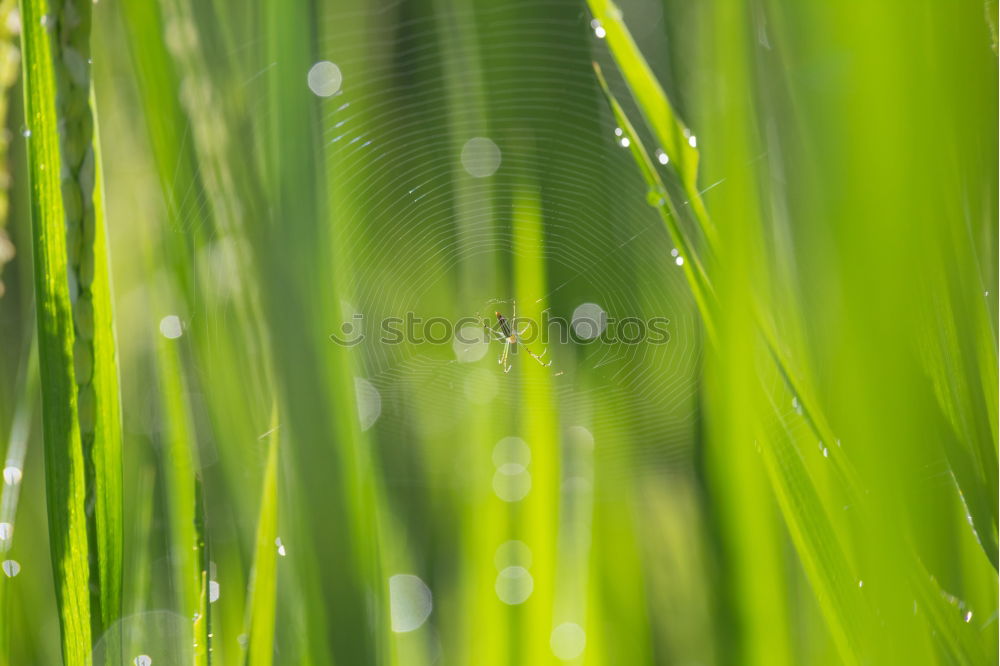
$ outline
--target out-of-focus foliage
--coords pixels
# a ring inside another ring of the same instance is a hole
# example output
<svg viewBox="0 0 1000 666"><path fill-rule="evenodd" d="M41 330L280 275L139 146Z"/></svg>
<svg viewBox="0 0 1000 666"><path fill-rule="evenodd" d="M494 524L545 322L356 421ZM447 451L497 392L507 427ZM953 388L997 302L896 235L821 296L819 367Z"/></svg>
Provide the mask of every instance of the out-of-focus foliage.
<svg viewBox="0 0 1000 666"><path fill-rule="evenodd" d="M32 265L32 239L61 220L31 212L28 147L66 151L65 121L81 108L51 105L49 127L25 121L22 86L0 76L10 185L7 232L18 253L2 273L7 292L0 301L0 431L6 435L0 529L0 664L60 663L60 617L68 654L136 663L361 664L976 664L997 662L997 67L995 2L804 3L793 0L546 0L120 1L93 5L90 74L97 117L123 418L124 526L91 533L89 542L123 547L122 619L95 622L55 593L100 577L83 553L50 548L72 528L46 518L46 499L64 497L52 480L86 458L45 457L39 395L74 416L79 387L68 380L62 391L30 361L36 306L73 294L69 278ZM524 340L501 365L502 342L428 341L454 321L472 328L518 316L554 322L549 340ZM666 341L591 339L585 316L612 329L624 318L665 318ZM23 14L0 1L0 44L14 45ZM42 29L62 3L24 0ZM47 173L56 212L68 194L62 169ZM41 369L63 341L41 330ZM50 566L53 555L77 562L75 578ZM57 163L33 154L33 178ZM84 619L92 640L71 632Z"/></svg>

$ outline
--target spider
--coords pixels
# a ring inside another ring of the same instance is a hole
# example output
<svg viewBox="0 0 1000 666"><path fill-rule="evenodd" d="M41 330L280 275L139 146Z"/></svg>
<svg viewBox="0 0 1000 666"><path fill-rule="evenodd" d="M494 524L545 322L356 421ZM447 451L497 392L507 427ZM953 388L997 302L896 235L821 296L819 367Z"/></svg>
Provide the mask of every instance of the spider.
<svg viewBox="0 0 1000 666"><path fill-rule="evenodd" d="M520 339L531 325L530 321L520 332L515 327L517 318L516 313L516 302L512 300L512 316L509 322L499 310L494 313L497 319L497 324L491 326L485 318L480 317L481 322L485 329L495 336L496 340L504 344L503 350L497 362L503 367L505 374L509 373L511 366L508 361L510 352L512 347L516 350L517 345L521 345L531 357L544 367L551 367L551 360L545 363L542 359L547 350L543 350L542 354L537 354L530 350Z"/></svg>

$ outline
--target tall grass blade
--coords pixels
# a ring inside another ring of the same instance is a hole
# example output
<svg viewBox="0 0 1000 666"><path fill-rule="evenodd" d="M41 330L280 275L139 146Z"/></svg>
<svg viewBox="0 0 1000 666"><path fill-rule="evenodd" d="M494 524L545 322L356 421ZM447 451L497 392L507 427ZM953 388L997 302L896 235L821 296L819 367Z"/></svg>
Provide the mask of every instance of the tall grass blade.
<svg viewBox="0 0 1000 666"><path fill-rule="evenodd" d="M2 490L0 494L0 524L3 532L0 536L0 559L6 559L6 553L11 550L17 522L16 518L18 502L22 486L25 456L39 391L39 377L37 336L32 335L30 349L22 364L16 386L18 395L14 410L10 433L3 459ZM10 649L12 618L10 598L11 587L8 580L0 581L0 664L11 664Z"/></svg>
<svg viewBox="0 0 1000 666"><path fill-rule="evenodd" d="M606 32L606 40L618 66L648 126L667 155L683 186L684 191L711 245L715 244L718 235L707 214L697 185L699 154L691 138L691 132L680 119L624 23L621 10L610 0L588 0L591 11Z"/></svg>
<svg viewBox="0 0 1000 666"><path fill-rule="evenodd" d="M802 460L797 443L782 434L775 435L758 420L762 417L739 388L731 388L732 395L743 395L744 404L737 406L747 416L743 425L755 428L771 484L787 527L812 584L838 652L844 663L857 663L874 650L886 650L869 630L874 618L869 607L850 591L855 574L841 528L829 518L831 497L817 491L815 475ZM820 448L837 440L822 409L808 375L795 364L755 286L747 277L752 272L767 285L768 269L724 262L718 269L730 276L725 289L730 300L720 319L724 320L725 338L719 352L733 366L724 372L730 379L741 382L738 366L751 373L755 370L740 359L755 353L755 344L733 343L737 336L746 336L741 320L732 318L733 307L746 312L755 323L775 370L799 406L800 413L820 441ZM670 115L668 104L661 100L663 90L656 84L614 7L609 3L591 2L596 17L604 24L610 17L613 26L605 25L611 51L654 134L666 147L669 136L663 136L663 118ZM763 229L757 217L759 206L751 181L742 183L744 218L720 247L706 209L695 204L693 211L713 248L712 257L742 260L750 249L758 246ZM661 183L649 156L597 68L598 78L618 121L631 143L633 156L654 197L662 192L663 199L650 202L661 211L672 237L684 235L678 227L669 223L678 209ZM869 497L848 457L837 452L830 462L839 491L867 527L881 523L879 500ZM894 523L883 526L883 536L900 559L896 571L884 570L886 585L909 585L931 591L937 586L917 573L921 567L903 527ZM940 637L942 649L963 663L976 662L976 645L958 638L958 617L934 612L927 619L934 635ZM752 143L740 121L726 145L744 160ZM711 322L716 313L698 294L702 283L697 272L690 272L689 281L705 320ZM697 181L696 165L682 162L677 171L685 191ZM942 595L939 589L924 593L925 602L940 606ZM906 649L919 650L913 642ZM729 16L721 8L718 16Z"/></svg>
<svg viewBox="0 0 1000 666"><path fill-rule="evenodd" d="M196 620L202 614L200 610L202 586L201 537L199 530L196 434L178 348L181 341L160 336L157 348L157 372L162 402L161 427L161 467L164 478L164 496L166 500L171 569L176 606L184 617Z"/></svg>
<svg viewBox="0 0 1000 666"><path fill-rule="evenodd" d="M205 533L204 495L200 480L196 475L194 484L195 498L195 520L194 527L196 540L194 549L199 575L199 592L196 611L193 617L194 655L194 666L209 666L211 662L211 591L209 551Z"/></svg>
<svg viewBox="0 0 1000 666"><path fill-rule="evenodd" d="M124 517L123 512L123 439L119 372L107 227L104 206L103 175L97 121L95 117L94 157L96 180L93 199L95 222L95 233L93 249L95 266L93 283L90 290L94 321L92 382L96 401L94 431L91 453L94 467L94 485L92 491L95 502L94 528L99 567L101 627L106 631L122 614ZM78 323L78 333L82 330Z"/></svg>
<svg viewBox="0 0 1000 666"><path fill-rule="evenodd" d="M56 81L53 62L53 36L43 23L52 20L48 3L43 0L23 0L21 6L26 115L30 137L28 152L31 190L32 234L44 436L47 504L52 561L61 628L63 659L67 666L89 663L91 639L90 571L86 508L85 462L81 439L74 358L74 313L70 297L64 210L61 196L59 138L56 110Z"/></svg>
<svg viewBox="0 0 1000 666"><path fill-rule="evenodd" d="M244 632L247 637L247 645L244 663L253 666L270 666L273 660L276 605L278 538L278 453L279 429L276 408L272 417L271 430L268 440L268 452L262 487L255 548L248 595Z"/></svg>

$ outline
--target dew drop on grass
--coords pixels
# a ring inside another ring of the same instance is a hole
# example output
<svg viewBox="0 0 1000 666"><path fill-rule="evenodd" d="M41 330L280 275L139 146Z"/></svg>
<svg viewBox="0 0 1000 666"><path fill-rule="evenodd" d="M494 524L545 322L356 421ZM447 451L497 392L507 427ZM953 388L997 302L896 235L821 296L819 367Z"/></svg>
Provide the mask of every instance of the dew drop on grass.
<svg viewBox="0 0 1000 666"><path fill-rule="evenodd" d="M283 557L286 556L286 549L280 537L275 539L275 544L277 548L278 555Z"/></svg>
<svg viewBox="0 0 1000 666"><path fill-rule="evenodd" d="M23 127L21 131L22 136L25 138L30 138L32 133L30 128L26 127Z"/></svg>
<svg viewBox="0 0 1000 666"><path fill-rule="evenodd" d="M620 145L624 148L628 148L630 145L630 141L628 137L622 137L620 140Z"/></svg>
<svg viewBox="0 0 1000 666"><path fill-rule="evenodd" d="M675 257L675 262L677 266L682 266L684 263L684 258L680 256Z"/></svg>
<svg viewBox="0 0 1000 666"><path fill-rule="evenodd" d="M463 388L465 396L470 402L481 405L489 404L495 398L499 391L499 387L497 382L496 373L490 371L483 368L475 368L465 379Z"/></svg>
<svg viewBox="0 0 1000 666"><path fill-rule="evenodd" d="M182 334L182 325L178 316L174 315L167 315L160 320L159 329L162 335L169 339L174 339L179 338Z"/></svg>
<svg viewBox="0 0 1000 666"><path fill-rule="evenodd" d="M554 628L550 637L550 646L554 655L561 660L567 661L575 659L583 653L586 642L586 634L582 627L576 623L566 622Z"/></svg>
<svg viewBox="0 0 1000 666"><path fill-rule="evenodd" d="M489 348L489 340L485 335L483 329L479 326L468 324L458 330L452 341L452 347L457 361L461 363L472 363L480 360L487 352Z"/></svg>
<svg viewBox="0 0 1000 666"><path fill-rule="evenodd" d="M355 380L355 386L358 416L361 424L361 428L364 432L373 426L380 416L382 407L381 396L377 388L370 382L363 378L357 377Z"/></svg>
<svg viewBox="0 0 1000 666"><path fill-rule="evenodd" d="M964 617L964 621L967 623L971 622L973 615L972 611L967 611Z"/></svg>
<svg viewBox="0 0 1000 666"><path fill-rule="evenodd" d="M669 162L669 156L661 149L657 149L656 154L657 161L662 165L667 165Z"/></svg>
<svg viewBox="0 0 1000 666"><path fill-rule="evenodd" d="M495 591L499 599L504 603L511 605L521 604L529 598L533 591L533 579L529 571L521 566L508 566L499 572L495 584Z"/></svg>
<svg viewBox="0 0 1000 666"><path fill-rule="evenodd" d="M567 433L567 440L570 445L580 450L591 451L594 449L595 439L592 433L586 427L575 425L568 428Z"/></svg>
<svg viewBox="0 0 1000 666"><path fill-rule="evenodd" d="M606 31L599 20L595 18L591 20L590 25L594 32L595 36L599 39L603 39L606 35Z"/></svg>
<svg viewBox="0 0 1000 666"><path fill-rule="evenodd" d="M6 484L12 486L17 485L22 480L22 471L18 466L7 465L3 471L3 479Z"/></svg>
<svg viewBox="0 0 1000 666"><path fill-rule="evenodd" d="M237 637L237 641L241 647L246 648L248 644L248 634L239 634Z"/></svg>
<svg viewBox="0 0 1000 666"><path fill-rule="evenodd" d="M601 335L607 326L607 314L599 305L592 303L584 303L575 308L572 318L572 328L577 337L586 340L594 339Z"/></svg>
<svg viewBox="0 0 1000 666"><path fill-rule="evenodd" d="M408 574L397 574L389 577L391 629L398 634L413 631L422 626L429 616L433 608L432 593L425 583L417 576Z"/></svg>
<svg viewBox="0 0 1000 666"><path fill-rule="evenodd" d="M340 68L335 64L326 60L315 63L310 69L307 76L308 87L316 95L322 97L328 97L333 95L340 90L342 83L342 74Z"/></svg>
<svg viewBox="0 0 1000 666"><path fill-rule="evenodd" d="M503 543L495 550L494 563L499 572L510 566L517 566L525 568L530 568L532 561L532 553L530 549L523 541L517 540L510 540Z"/></svg>
<svg viewBox="0 0 1000 666"><path fill-rule="evenodd" d="M0 522L0 545L7 541L12 537L13 531L13 524L8 522Z"/></svg>
<svg viewBox="0 0 1000 666"><path fill-rule="evenodd" d="M484 178L493 175L498 169L502 160L500 148L493 141L485 137L473 137L464 144L461 154L461 163L468 174L476 178Z"/></svg>
<svg viewBox="0 0 1000 666"><path fill-rule="evenodd" d="M4 560L0 566L7 577L12 578L17 576L20 572L20 564L15 560Z"/></svg>
<svg viewBox="0 0 1000 666"><path fill-rule="evenodd" d="M220 593L220 586L218 582L213 580L214 581L209 581L209 603L215 603L219 599Z"/></svg>
<svg viewBox="0 0 1000 666"><path fill-rule="evenodd" d="M697 140L696 136L692 135L688 138L688 142L691 147L697 147Z"/></svg>
<svg viewBox="0 0 1000 666"><path fill-rule="evenodd" d="M153 662L150 656L143 654L134 658L133 663L136 666L151 666Z"/></svg>
<svg viewBox="0 0 1000 666"><path fill-rule="evenodd" d="M622 128L618 127L616 127L614 131L615 135L619 137L623 136L623 132Z"/></svg>
<svg viewBox="0 0 1000 666"><path fill-rule="evenodd" d="M522 467L512 464L505 464L498 469L494 475L492 485L494 491L498 498L506 502L516 502L522 500L530 491L532 483L530 473Z"/></svg>
<svg viewBox="0 0 1000 666"><path fill-rule="evenodd" d="M517 474L524 470L531 461L531 450L527 443L521 438L510 436L501 439L495 446L492 453L492 461L497 468L507 468L507 474Z"/></svg>

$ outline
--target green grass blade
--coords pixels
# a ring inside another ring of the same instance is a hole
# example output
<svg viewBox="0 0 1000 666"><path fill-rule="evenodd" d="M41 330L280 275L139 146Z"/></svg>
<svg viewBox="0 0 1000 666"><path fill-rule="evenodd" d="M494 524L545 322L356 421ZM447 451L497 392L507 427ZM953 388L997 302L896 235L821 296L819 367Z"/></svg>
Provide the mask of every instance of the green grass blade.
<svg viewBox="0 0 1000 666"><path fill-rule="evenodd" d="M95 523L97 539L95 543L98 553L102 627L106 629L121 616L122 609L124 519L123 514L123 475L122 420L117 345L114 323L113 299L107 229L104 204L102 163L95 118L95 164L96 180L94 194L95 228L94 251L95 273L91 293L94 321L93 356L93 384L96 397L95 428L92 452L95 470L93 494L96 500Z"/></svg>
<svg viewBox="0 0 1000 666"><path fill-rule="evenodd" d="M279 432L276 409L271 424L272 429L268 439L268 452L262 487L254 557L250 580L244 631L248 638L247 650L244 663L254 666L271 666L273 657L276 608L277 566L278 481L277 474Z"/></svg>
<svg viewBox="0 0 1000 666"><path fill-rule="evenodd" d="M697 186L699 153L690 138L690 131L680 119L624 23L621 10L610 0L587 0L592 12L606 32L606 40L618 66L646 122L669 159L683 186L685 192L708 240L713 246L717 237L715 229L707 215Z"/></svg>
<svg viewBox="0 0 1000 666"><path fill-rule="evenodd" d="M49 18L50 6L43 0L24 0L21 5L26 117L31 135L28 149L31 192L32 234L44 436L47 504L51 550L62 639L63 659L67 666L89 663L91 638L90 577L85 502L85 465L77 409L77 394L74 367L74 321L68 286L68 270L63 205L61 197L59 139L56 111L56 82L53 70L51 34L42 23Z"/></svg>
<svg viewBox="0 0 1000 666"><path fill-rule="evenodd" d="M211 642L212 638L211 621L211 592L209 551L205 534L204 494L200 480L196 475L194 484L195 498L195 515L194 530L196 539L194 548L198 571L199 591L196 611L193 617L194 657L194 666L211 666Z"/></svg>
<svg viewBox="0 0 1000 666"><path fill-rule="evenodd" d="M684 272L703 318L705 328L710 340L715 340L714 314L715 298L713 289L694 242L683 230L679 223L680 218L677 207L655 167L649 154L634 127L610 89L600 67L594 62L595 75L619 126L623 131L623 138L628 139L630 151L649 189L648 201L659 213L673 242L684 259Z"/></svg>
<svg viewBox="0 0 1000 666"><path fill-rule="evenodd" d="M160 336L157 349L157 370L162 407L161 427L163 456L160 463L163 475L173 579L177 606L184 617L195 618L200 612L201 580L200 539L197 527L198 522L196 476L196 436L178 349L181 339L170 339Z"/></svg>

